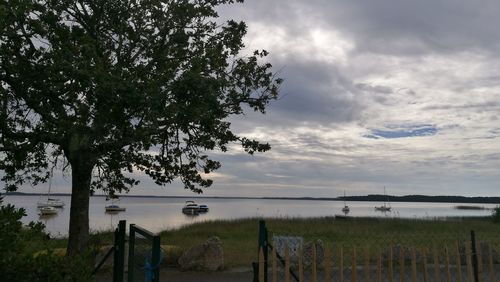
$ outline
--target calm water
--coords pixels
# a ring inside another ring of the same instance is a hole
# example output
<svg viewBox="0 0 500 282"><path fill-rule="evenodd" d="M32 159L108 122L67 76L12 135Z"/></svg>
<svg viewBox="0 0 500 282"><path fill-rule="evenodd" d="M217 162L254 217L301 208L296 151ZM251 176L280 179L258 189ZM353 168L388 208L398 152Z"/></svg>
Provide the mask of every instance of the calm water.
<svg viewBox="0 0 500 282"><path fill-rule="evenodd" d="M145 198L123 197L120 202L121 206L126 207L126 211L112 214L104 212L104 207L109 204L104 197L90 197L90 226L92 230L111 230L115 228L119 220L127 220L127 223L134 223L155 232L207 220L220 219L233 219L253 217L313 217L332 216L342 213L343 201L295 200L230 199L193 199L200 204L207 204L210 209L208 213L195 216L186 216L180 211L186 200L192 200L188 198ZM379 202L349 202L350 210L349 216L393 217L410 218L428 218L454 216L488 216L496 205L490 204L425 203L409 203L399 202L391 203L392 211L387 213L375 211L374 207L383 204ZM26 224L30 221L42 221L46 226L48 231L54 236L62 236L67 235L69 223L69 212L70 196L58 197L67 204L56 216L40 217L37 210L36 203L44 198L37 196L5 196L4 203L12 203L17 207L24 207L28 215L22 219ZM453 209L457 205L472 205L485 207L487 210L463 210Z"/></svg>

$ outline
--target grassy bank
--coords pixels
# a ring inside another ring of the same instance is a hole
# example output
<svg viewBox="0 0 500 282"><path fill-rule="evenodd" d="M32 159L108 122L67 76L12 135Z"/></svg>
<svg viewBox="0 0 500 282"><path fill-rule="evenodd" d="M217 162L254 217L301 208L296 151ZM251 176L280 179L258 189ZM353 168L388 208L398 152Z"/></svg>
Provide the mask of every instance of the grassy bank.
<svg viewBox="0 0 500 282"><path fill-rule="evenodd" d="M296 218L266 219L270 240L273 234L296 236L302 236L307 241L321 239L327 248L332 249L341 246L348 248L352 247L377 249L398 244L416 247L440 247L448 245L453 246L470 238L470 230L475 230L478 240L491 242L492 246L500 246L500 224L493 224L490 218L479 218L439 220L378 219L370 218L358 218L343 220L336 220L330 217L302 219ZM225 255L225 262L228 267L249 266L256 258L257 250L258 218L229 221L209 221L188 226L175 230L161 232L161 242L165 244L178 246L180 251L187 249L196 244L202 243L211 236L218 236L223 243Z"/></svg>

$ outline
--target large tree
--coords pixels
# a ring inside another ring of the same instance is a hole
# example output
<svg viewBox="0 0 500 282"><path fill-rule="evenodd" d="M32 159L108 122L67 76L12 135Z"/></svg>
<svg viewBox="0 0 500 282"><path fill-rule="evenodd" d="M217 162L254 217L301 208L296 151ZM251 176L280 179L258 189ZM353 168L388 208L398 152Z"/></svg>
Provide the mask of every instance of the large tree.
<svg viewBox="0 0 500 282"><path fill-rule="evenodd" d="M7 190L14 190L26 182L35 184L46 181L55 165L62 166L71 171L72 186L68 254L73 255L87 247L89 230L88 208L90 194L98 188L110 193L126 191L139 182L133 177L139 173L148 174L158 185L164 185L179 177L188 189L197 192L213 183L203 175L220 167L220 163L206 156L209 150L227 151L229 144L238 143L249 153L268 150L270 146L232 133L228 117L244 113L245 109L264 112L266 105L276 97L280 82L264 59L267 51L258 51L242 54L242 39L247 29L245 23L233 21L218 22L216 9L219 5L243 1L221 0L0 0L0 167Z"/></svg>

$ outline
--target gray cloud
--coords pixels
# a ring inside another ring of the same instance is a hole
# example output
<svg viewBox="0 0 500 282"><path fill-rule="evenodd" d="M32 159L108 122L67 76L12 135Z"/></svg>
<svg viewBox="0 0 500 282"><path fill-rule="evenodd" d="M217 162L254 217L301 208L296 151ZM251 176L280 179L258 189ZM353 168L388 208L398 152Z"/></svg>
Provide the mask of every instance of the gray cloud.
<svg viewBox="0 0 500 282"><path fill-rule="evenodd" d="M340 0L328 1L317 0L309 1L290 0L286 1L272 1L256 0L247 2L243 5L234 6L227 9L226 13L236 16L241 16L251 22L258 21L282 26L291 34L302 36L310 27L319 27L338 30L355 40L358 52L374 52L386 54L411 55L418 55L427 53L431 50L435 52L458 52L464 50L476 49L495 52L500 48L500 37L496 28L500 5L497 1L481 1L481 3L466 1L441 0L429 2L423 1L396 1L392 0L370 1L344 1Z"/></svg>
<svg viewBox="0 0 500 282"><path fill-rule="evenodd" d="M500 165L500 151L498 118L500 95L500 34L497 29L500 1L439 0L435 1L384 0L376 1L313 0L309 1L289 0L272 1L250 0L244 3L222 7L219 12L223 20L231 18L247 22L249 28L244 53L250 54L254 48L270 50L269 60L285 80L279 100L271 103L265 116L248 110L246 115L230 117L234 130L238 133L271 143L273 148L270 152L249 156L237 149L225 154L217 152L211 154L224 165L216 174L214 187L207 190L206 195L287 196L339 196L345 188L352 195L379 193L384 185L394 194L451 194L500 196L498 186L500 179L497 169ZM164 193L187 194L177 182ZM138 193L158 192L145 183ZM403 125L428 125L422 132L410 127ZM412 138L386 138L399 132ZM364 138L368 135L378 136L378 139Z"/></svg>

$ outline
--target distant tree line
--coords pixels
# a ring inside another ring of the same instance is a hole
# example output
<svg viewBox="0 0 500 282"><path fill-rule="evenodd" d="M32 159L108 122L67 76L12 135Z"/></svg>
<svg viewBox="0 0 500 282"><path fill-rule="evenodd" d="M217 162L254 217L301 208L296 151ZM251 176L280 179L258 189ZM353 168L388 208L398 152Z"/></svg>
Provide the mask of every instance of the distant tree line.
<svg viewBox="0 0 500 282"><path fill-rule="evenodd" d="M432 202L455 203L473 203L496 204L500 204L500 197L476 197L454 196L438 196L418 195L414 195L396 196L373 194L375 195L359 196L353 196L339 197L338 200L357 201L380 201L403 202Z"/></svg>

